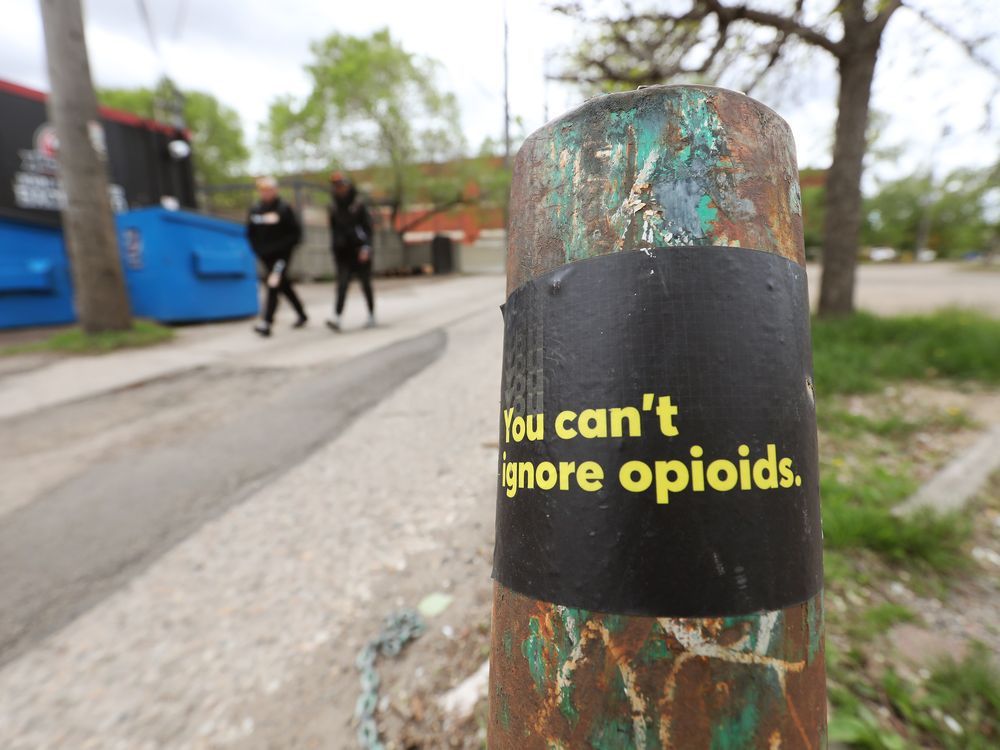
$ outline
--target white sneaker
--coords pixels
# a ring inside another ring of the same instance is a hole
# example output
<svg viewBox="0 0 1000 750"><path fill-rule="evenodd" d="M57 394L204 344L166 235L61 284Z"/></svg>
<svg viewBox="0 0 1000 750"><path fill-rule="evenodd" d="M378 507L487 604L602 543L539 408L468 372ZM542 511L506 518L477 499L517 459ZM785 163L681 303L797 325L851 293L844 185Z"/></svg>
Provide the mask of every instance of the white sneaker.
<svg viewBox="0 0 1000 750"><path fill-rule="evenodd" d="M372 328L376 327L376 321L375 317L372 313L368 318L365 324L365 328Z"/></svg>

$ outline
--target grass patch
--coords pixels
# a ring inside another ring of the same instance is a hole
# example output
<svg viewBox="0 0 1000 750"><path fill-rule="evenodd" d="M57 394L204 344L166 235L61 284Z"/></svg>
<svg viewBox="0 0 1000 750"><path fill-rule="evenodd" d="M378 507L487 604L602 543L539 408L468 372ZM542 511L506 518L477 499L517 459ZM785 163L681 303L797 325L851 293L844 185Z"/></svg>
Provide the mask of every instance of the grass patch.
<svg viewBox="0 0 1000 750"><path fill-rule="evenodd" d="M917 615L910 609L903 605L886 601L865 610L861 617L848 628L848 635L853 639L870 640L876 636L885 633L898 624L917 621Z"/></svg>
<svg viewBox="0 0 1000 750"><path fill-rule="evenodd" d="M959 721L963 727L962 741L946 742L945 747L982 748L995 748L1000 746L1000 675L995 662L995 657L983 644L976 644L965 659L961 662L952 661L939 664L924 687L927 693L927 703ZM944 739L940 733L936 733L939 739Z"/></svg>
<svg viewBox="0 0 1000 750"><path fill-rule="evenodd" d="M981 644L975 644L963 661L948 660L939 663L925 682L920 685L910 684L890 669L883 677L882 688L894 713L908 725L920 732L922 740L933 739L935 746L951 750L990 750L1000 746L1000 672L987 648Z"/></svg>
<svg viewBox="0 0 1000 750"><path fill-rule="evenodd" d="M8 347L0 349L1 355L10 355L39 352L49 352L69 354L101 354L124 348L130 348L150 346L171 340L175 334L173 329L147 320L135 320L131 329L127 331L116 331L93 334L86 334L81 328L74 328L54 334L42 341Z"/></svg>
<svg viewBox="0 0 1000 750"><path fill-rule="evenodd" d="M895 564L926 566L941 572L959 569L968 562L962 548L972 530L969 522L957 513L941 514L926 512L900 517L892 516L892 508L916 490L916 483L908 477L900 476L877 466L868 465L860 468L853 477L845 480L828 470L821 480L824 543L828 549L868 548Z"/></svg>
<svg viewBox="0 0 1000 750"><path fill-rule="evenodd" d="M829 724L829 741L847 743L850 747L865 750L907 750L907 744L901 736L882 727L878 719L873 712L860 703L851 710L835 713Z"/></svg>
<svg viewBox="0 0 1000 750"><path fill-rule="evenodd" d="M863 750L900 750L913 747L935 747L947 750L992 750L1000 745L1000 672L987 648L981 644L975 644L963 661L948 660L940 662L925 681L914 683L908 681L891 668L872 684L860 679L851 654L835 654L830 669L831 682L829 696L835 708L829 728L829 738ZM891 728L871 708L872 703L885 705L889 710Z"/></svg>
<svg viewBox="0 0 1000 750"><path fill-rule="evenodd" d="M932 415L913 418L897 411L884 416L871 416L855 413L839 407L828 407L824 401L817 413L818 426L821 431L833 437L853 439L866 434L891 439L903 439L928 428L938 428L952 431L974 427L976 423L965 411L952 409L942 410Z"/></svg>
<svg viewBox="0 0 1000 750"><path fill-rule="evenodd" d="M854 580L854 567L851 562L842 551L830 549L828 545L824 545L823 559L825 587L829 590L832 586L839 585Z"/></svg>
<svg viewBox="0 0 1000 750"><path fill-rule="evenodd" d="M1000 383L1000 321L973 311L946 310L925 316L883 317L862 313L839 319L814 319L812 327L815 385L819 394L871 392L881 387L885 381L939 377L981 381L993 384Z"/></svg>
<svg viewBox="0 0 1000 750"><path fill-rule="evenodd" d="M934 407L935 399L915 401L905 387L865 397L832 395L820 391L817 415L821 433L821 481L826 589L828 695L834 708L829 729L830 739L866 750L907 750L918 747L981 750L1000 746L1000 676L990 654L980 647L961 662L948 661L918 673L897 659L887 634L899 623L912 622L924 630L932 626L920 617L920 605L891 588L897 581L918 595L945 599L957 572L969 569L970 559L967 554L977 513L970 510L941 516L930 511L896 518L891 511L917 489L918 463L924 474L961 442L949 434L975 427L975 421L962 409ZM881 388L900 371L875 366L860 374ZM1000 495L1000 471L982 494L989 502ZM962 377L974 378L974 367L965 367ZM877 348L870 340L863 347Z"/></svg>

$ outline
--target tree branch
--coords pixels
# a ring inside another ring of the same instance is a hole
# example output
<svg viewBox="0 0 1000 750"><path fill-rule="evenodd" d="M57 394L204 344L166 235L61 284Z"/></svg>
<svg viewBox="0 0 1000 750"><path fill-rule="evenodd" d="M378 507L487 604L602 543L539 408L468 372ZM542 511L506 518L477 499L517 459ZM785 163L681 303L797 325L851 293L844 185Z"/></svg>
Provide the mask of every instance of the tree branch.
<svg viewBox="0 0 1000 750"><path fill-rule="evenodd" d="M879 33L883 31L889 19L899 8L903 6L903 0L890 0L882 10L877 15L871 23L876 28Z"/></svg>
<svg viewBox="0 0 1000 750"><path fill-rule="evenodd" d="M798 12L791 16L784 16L779 14L753 9L744 4L733 6L727 6L718 0L700 0L715 12L720 18L727 17L730 21L743 20L750 21L759 25L772 28L787 35L797 36L805 42L822 48L839 58L842 52L841 44L832 40L816 29L806 26L797 20Z"/></svg>
<svg viewBox="0 0 1000 750"><path fill-rule="evenodd" d="M774 66L781 55L782 50L788 38L788 34L779 31L772 45L769 56L765 65L748 85L745 89L744 93L748 95L759 85L764 77L770 69Z"/></svg>
<svg viewBox="0 0 1000 750"><path fill-rule="evenodd" d="M895 4L906 8L915 14L928 25L951 40L962 48L970 59L1000 79L1000 66L983 55L978 48L975 42L962 37L923 10L901 0L894 0Z"/></svg>
<svg viewBox="0 0 1000 750"><path fill-rule="evenodd" d="M400 235L404 234L433 216L444 212L458 205L464 204L466 201L461 195L456 198L443 204L438 205L396 230Z"/></svg>
<svg viewBox="0 0 1000 750"><path fill-rule="evenodd" d="M667 66L657 66L648 54L641 55L622 27L623 17L601 16L587 20L593 23L612 30L612 40L634 57L649 60L649 69L642 75L636 76L634 70L624 73L615 70L605 57L587 56L582 59L583 64L601 72L599 76L586 76L565 74L552 77L556 80L583 82L606 80L651 83L678 75L695 75L707 72L729 39L729 26L736 21L745 21L776 30L781 42L771 49L771 57L764 70L770 69L779 57L786 37L794 36L809 44L822 48L839 58L844 52L842 43L833 41L819 30L806 25L800 20L804 0L796 0L792 14L784 15L750 8L747 4L727 5L720 0L693 0L688 11L675 13L665 12L627 13L627 24L650 23L664 25L668 32L680 33L680 38L671 47L683 50L677 61ZM684 66L684 53L694 47L687 26L699 26L714 15L717 25L717 38L706 58L698 66ZM556 12L582 19L586 14L581 2L568 2L552 6ZM886 9L886 21L892 10ZM893 5L903 0L891 0Z"/></svg>

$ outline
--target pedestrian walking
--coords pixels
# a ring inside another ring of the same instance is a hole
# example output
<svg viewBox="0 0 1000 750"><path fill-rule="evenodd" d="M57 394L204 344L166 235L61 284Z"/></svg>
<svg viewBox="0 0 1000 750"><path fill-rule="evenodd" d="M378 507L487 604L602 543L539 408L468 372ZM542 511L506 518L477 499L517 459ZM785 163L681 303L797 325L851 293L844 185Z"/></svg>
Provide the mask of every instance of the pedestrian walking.
<svg viewBox="0 0 1000 750"><path fill-rule="evenodd" d="M278 196L277 181L272 177L262 177L255 181L259 199L249 211L247 222L247 237L253 251L266 270L265 285L266 296L262 320L252 329L258 334L265 337L270 336L278 301L279 294L284 294L298 316L293 328L300 328L306 324L308 319L304 308L291 283L288 272L292 254L302 237L302 229L293 209Z"/></svg>
<svg viewBox="0 0 1000 750"><path fill-rule="evenodd" d="M348 287L352 278L357 277L365 297L369 314L366 327L375 326L374 298L371 280L373 260L373 228L370 214L349 178L341 172L334 172L331 176L332 201L329 210L331 249L337 271L337 289L333 316L327 320L327 324L333 331L340 331Z"/></svg>

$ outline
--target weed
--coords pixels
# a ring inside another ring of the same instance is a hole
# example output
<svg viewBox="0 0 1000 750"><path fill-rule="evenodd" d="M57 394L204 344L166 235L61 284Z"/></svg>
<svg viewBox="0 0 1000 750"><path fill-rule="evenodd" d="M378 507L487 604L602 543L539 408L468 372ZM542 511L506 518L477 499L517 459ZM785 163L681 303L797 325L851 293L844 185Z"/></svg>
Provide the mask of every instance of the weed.
<svg viewBox="0 0 1000 750"><path fill-rule="evenodd" d="M874 416L854 413L838 406L829 406L822 402L817 414L819 429L828 435L845 439L853 439L866 434L896 440L904 439L918 432L930 429L942 429L950 431L965 429L975 426L975 422L965 411L958 409L947 409L914 418L897 411L892 411L886 415Z"/></svg>
<svg viewBox="0 0 1000 750"><path fill-rule="evenodd" d="M894 713L910 727L920 732L925 739L933 739L936 746L951 750L986 750L1000 746L1000 674L988 650L981 644L975 644L962 661L946 660L939 663L923 685L915 686L905 681L893 670L888 670L882 677L882 688Z"/></svg>
<svg viewBox="0 0 1000 750"><path fill-rule="evenodd" d="M100 354L123 348L145 347L169 341L174 337L173 329L145 320L135 320L131 329L127 331L112 331L93 334L88 334L78 327L56 333L41 342L11 346L0 350L0 355L11 355L35 352L52 352L72 354Z"/></svg>
<svg viewBox="0 0 1000 750"><path fill-rule="evenodd" d="M910 565L925 565L937 571L960 569L967 561L962 548L971 530L970 524L957 513L939 514L928 511L902 517L892 516L892 507L909 496L916 488L914 480L888 471L878 466L862 465L853 476L845 480L830 471L821 480L822 509L825 546L831 549L862 547L875 551L890 561Z"/></svg>
<svg viewBox="0 0 1000 750"><path fill-rule="evenodd" d="M866 641L886 632L896 624L915 621L917 617L915 613L907 607L893 602L883 602L864 611L861 617L851 624L848 628L849 637Z"/></svg>
<svg viewBox="0 0 1000 750"><path fill-rule="evenodd" d="M930 315L882 318L864 312L840 319L815 319L812 328L814 356L814 380L818 394L871 392L881 387L886 381L940 377L1000 383L1000 321L972 311L944 310Z"/></svg>

